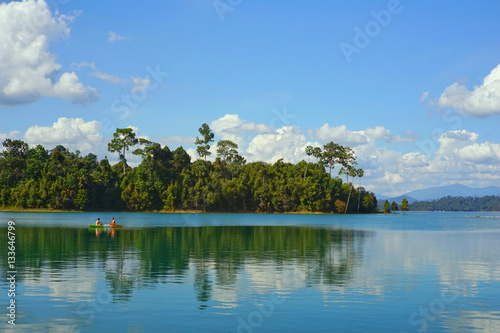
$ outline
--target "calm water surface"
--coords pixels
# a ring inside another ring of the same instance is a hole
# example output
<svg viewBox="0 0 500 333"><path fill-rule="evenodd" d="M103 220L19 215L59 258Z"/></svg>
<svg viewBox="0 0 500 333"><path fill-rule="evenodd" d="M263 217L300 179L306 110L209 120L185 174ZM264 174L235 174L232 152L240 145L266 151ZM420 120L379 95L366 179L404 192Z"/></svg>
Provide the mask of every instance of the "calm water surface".
<svg viewBox="0 0 500 333"><path fill-rule="evenodd" d="M500 217L499 213L417 213L385 215L304 215L90 213L0 213L1 309L0 331L31 332L354 332L500 332L500 218L471 218L475 215ZM16 327L7 324L8 292L7 221L16 223ZM87 226L99 217L106 222L112 216L126 228L114 230L91 230Z"/></svg>

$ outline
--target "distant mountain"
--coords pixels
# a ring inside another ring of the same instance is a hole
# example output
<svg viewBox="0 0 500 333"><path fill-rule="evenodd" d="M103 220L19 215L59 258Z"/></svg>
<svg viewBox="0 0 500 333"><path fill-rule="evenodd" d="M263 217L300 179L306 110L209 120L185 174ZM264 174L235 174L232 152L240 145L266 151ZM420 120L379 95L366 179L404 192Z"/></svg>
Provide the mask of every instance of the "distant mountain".
<svg viewBox="0 0 500 333"><path fill-rule="evenodd" d="M456 197L461 196L465 197L469 196L474 197L480 197L489 195L493 195L500 196L500 187L493 186L482 188L472 188L465 186L461 184L455 184L453 185L436 187L432 187L427 189L417 190L407 193L407 195L412 197L420 201L425 201L436 200L446 196L452 196Z"/></svg>
<svg viewBox="0 0 500 333"><path fill-rule="evenodd" d="M458 183L453 185L435 187L419 190L412 191L406 194L396 197L388 197L380 195L376 195L379 205L387 200L391 203L395 200L399 205L402 199L406 197L409 203L417 201L430 201L439 199L448 196L460 197L458 196L467 197L479 197L495 195L496 196L500 196L500 187L492 186L481 188L471 188Z"/></svg>
<svg viewBox="0 0 500 333"><path fill-rule="evenodd" d="M406 198L409 204L419 200L407 195L403 195L395 197L389 197L381 195L376 195L379 207L381 204L382 206L386 199L387 200L391 203L394 201L400 205L402 201L403 198Z"/></svg>

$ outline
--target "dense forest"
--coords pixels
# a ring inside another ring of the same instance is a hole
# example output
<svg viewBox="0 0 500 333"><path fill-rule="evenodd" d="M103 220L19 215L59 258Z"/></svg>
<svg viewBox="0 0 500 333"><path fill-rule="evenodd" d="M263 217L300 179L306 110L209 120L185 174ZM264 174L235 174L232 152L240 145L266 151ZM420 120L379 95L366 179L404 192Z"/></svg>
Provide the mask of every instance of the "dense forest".
<svg viewBox="0 0 500 333"><path fill-rule="evenodd" d="M286 163L281 159L273 164L261 162L247 163L237 150L239 146L228 140L220 140L217 145L215 162L207 161L214 135L207 124L203 124L196 139L198 159L193 162L182 146L172 151L166 146L143 139L138 139L131 128L117 129L108 147L108 151L119 155L120 161L112 166L106 157L98 162L97 156L91 153L82 157L79 151L73 152L60 145L49 151L41 145L32 147L20 140L6 139L3 143L4 150L0 155L0 207L25 209L32 208L85 211L160 211L195 210L211 212L295 212L299 211L353 213L371 213L377 211L377 201L374 195L360 186L354 186L352 181L356 176L360 181L364 170L355 168L357 163L352 149L330 142L322 148L309 146L305 149L308 159L315 158L316 162L302 161L296 164ZM126 153L133 146L139 146L131 153L142 157L142 162L136 167L131 167L127 164ZM332 177L332 170L340 166L339 175L346 175L345 183L338 177Z"/></svg>
<svg viewBox="0 0 500 333"><path fill-rule="evenodd" d="M457 197L447 196L438 200L428 201L418 201L410 204L410 210L415 211L500 211L500 197L496 196L472 197Z"/></svg>

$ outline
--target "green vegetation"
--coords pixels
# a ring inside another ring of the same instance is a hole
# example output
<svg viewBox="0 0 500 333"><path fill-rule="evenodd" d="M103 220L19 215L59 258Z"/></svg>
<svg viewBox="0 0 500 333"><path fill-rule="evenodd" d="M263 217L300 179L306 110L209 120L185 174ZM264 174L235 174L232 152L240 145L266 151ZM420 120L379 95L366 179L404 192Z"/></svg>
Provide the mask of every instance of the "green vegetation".
<svg viewBox="0 0 500 333"><path fill-rule="evenodd" d="M383 208L383 212L387 214L387 213L391 213L391 206L388 201L389 200L385 200Z"/></svg>
<svg viewBox="0 0 500 333"><path fill-rule="evenodd" d="M200 159L193 162L182 146L172 151L166 146L162 148L160 144L143 139L138 140L131 128L117 130L107 148L111 153L119 153L120 161L112 166L106 158L98 162L96 154L81 156L79 151L71 152L61 145L49 151L41 145L31 148L24 141L7 139L3 142L4 150L0 155L0 207L23 209L48 209L86 211L117 210L142 211L155 211L198 210L216 212L306 212L371 213L377 210L377 201L374 195L360 186L356 188L348 178L363 177L363 170L354 168L356 161L352 149L331 142L324 146L324 152L318 147L306 147L306 155L316 157L316 163L302 161L296 164L286 163L281 159L273 164L261 162L247 163L238 152L238 145L228 140L218 141L215 162L205 160L210 154L210 143L214 141L214 134L206 123L199 130L202 137L196 139ZM142 157L142 162L136 167L130 168L124 155L128 149L138 144L142 147L132 153ZM343 183L341 178L329 176L337 164L342 166L339 174L347 175L347 182Z"/></svg>
<svg viewBox="0 0 500 333"><path fill-rule="evenodd" d="M409 204L406 198L403 198L402 201L401 206L401 210L404 211L404 212L409 210Z"/></svg>
<svg viewBox="0 0 500 333"><path fill-rule="evenodd" d="M500 211L500 197L496 196L472 197L457 197L447 196L438 200L428 201L420 201L410 204L410 209L413 211Z"/></svg>

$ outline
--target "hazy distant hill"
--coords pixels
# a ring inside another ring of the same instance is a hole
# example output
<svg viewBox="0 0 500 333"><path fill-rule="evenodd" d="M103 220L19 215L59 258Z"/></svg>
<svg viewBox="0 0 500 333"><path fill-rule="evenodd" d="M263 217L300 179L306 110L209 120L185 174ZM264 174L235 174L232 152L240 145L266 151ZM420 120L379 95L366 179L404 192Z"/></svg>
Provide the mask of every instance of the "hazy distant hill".
<svg viewBox="0 0 500 333"><path fill-rule="evenodd" d="M412 211L465 211L469 212L476 211L476 212L483 211L483 212L500 211L500 196L491 196L473 197L469 196L465 197L462 196L458 197L447 196L437 200L427 201L418 201L409 205L409 209Z"/></svg>
<svg viewBox="0 0 500 333"><path fill-rule="evenodd" d="M500 196L500 187L493 186L481 188L472 188L459 184L454 184L454 185L435 187L419 190L412 191L404 195L391 198L385 196L379 195L376 196L379 204L387 200L391 203L395 200L400 205L402 198L406 197L410 204L415 201L430 201L439 199L446 196L461 197L469 197L467 196L475 197L492 196L490 195Z"/></svg>
<svg viewBox="0 0 500 333"><path fill-rule="evenodd" d="M384 201L387 200L391 203L394 201L399 204L401 204L403 198L406 198L409 203L412 203L419 200L407 195L403 195L396 197L389 197L380 195L376 195L376 196L378 203L379 206L383 206Z"/></svg>
<svg viewBox="0 0 500 333"><path fill-rule="evenodd" d="M465 197L469 196L474 197L480 197L489 195L493 195L500 196L500 187L493 186L482 188L472 188L465 186L461 184L454 184L454 185L435 187L430 188L421 190L416 190L408 193L407 195L412 197L420 201L423 201L439 199L446 196L452 196L456 197L460 196Z"/></svg>

